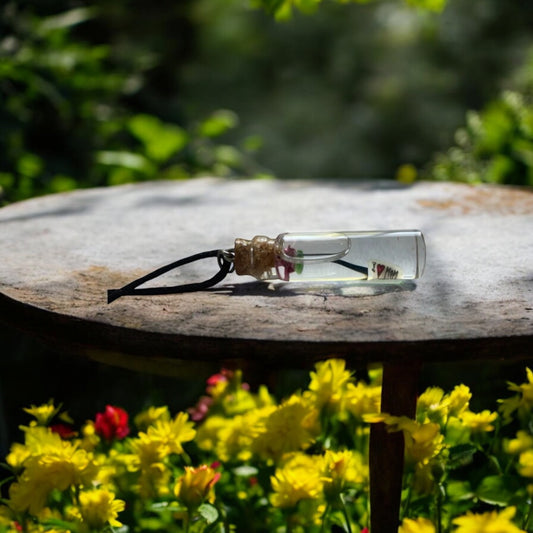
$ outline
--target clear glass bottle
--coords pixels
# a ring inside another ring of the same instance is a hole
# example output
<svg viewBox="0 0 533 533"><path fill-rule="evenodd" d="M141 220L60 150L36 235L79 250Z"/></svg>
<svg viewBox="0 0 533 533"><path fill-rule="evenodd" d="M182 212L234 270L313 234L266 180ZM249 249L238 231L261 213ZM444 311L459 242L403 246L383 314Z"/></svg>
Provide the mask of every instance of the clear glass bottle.
<svg viewBox="0 0 533 533"><path fill-rule="evenodd" d="M327 232L284 233L273 239L258 235L251 240L235 239L235 273L242 275L251 275L261 280L306 281L408 280L419 278L423 273L425 265L425 244L423 234L418 230L393 230L389 231L349 231Z"/></svg>

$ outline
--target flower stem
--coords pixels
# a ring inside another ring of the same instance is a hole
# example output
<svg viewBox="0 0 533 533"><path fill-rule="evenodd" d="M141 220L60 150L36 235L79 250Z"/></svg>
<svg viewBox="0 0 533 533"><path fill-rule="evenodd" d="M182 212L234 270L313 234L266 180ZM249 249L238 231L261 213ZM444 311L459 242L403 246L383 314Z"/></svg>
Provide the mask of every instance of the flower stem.
<svg viewBox="0 0 533 533"><path fill-rule="evenodd" d="M341 493L340 498L342 505L342 509L343 515L345 520L348 533L352 533L350 519L346 506L345 501L342 494Z"/></svg>
<svg viewBox="0 0 533 533"><path fill-rule="evenodd" d="M326 520L330 510L330 504L328 503L325 510L324 514L323 514L321 526L320 533L325 533L326 531Z"/></svg>
<svg viewBox="0 0 533 533"><path fill-rule="evenodd" d="M190 529L190 515L189 511L187 511L184 518L184 533L189 533Z"/></svg>
<svg viewBox="0 0 533 533"><path fill-rule="evenodd" d="M445 496L445 488L442 483L438 483L437 486L436 510L436 519L437 533L442 533L442 506L443 500Z"/></svg>
<svg viewBox="0 0 533 533"><path fill-rule="evenodd" d="M409 472L406 476L404 480L404 484L407 488L407 494L403 504L400 519L402 519L408 515L408 513L411 501L412 493L412 483L413 473Z"/></svg>
<svg viewBox="0 0 533 533"><path fill-rule="evenodd" d="M529 531L529 524L532 516L533 508L533 499L529 498L529 506L528 511L524 519L523 526L524 531Z"/></svg>

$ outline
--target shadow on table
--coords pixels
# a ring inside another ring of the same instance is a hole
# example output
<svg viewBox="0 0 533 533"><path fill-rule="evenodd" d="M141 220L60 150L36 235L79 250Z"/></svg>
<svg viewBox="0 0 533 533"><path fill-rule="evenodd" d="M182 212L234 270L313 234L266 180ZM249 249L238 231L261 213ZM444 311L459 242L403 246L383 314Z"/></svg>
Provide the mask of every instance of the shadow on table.
<svg viewBox="0 0 533 533"><path fill-rule="evenodd" d="M233 296L271 296L276 297L285 296L317 295L326 297L332 295L350 297L359 297L374 296L396 292L410 292L415 290L417 286L415 282L403 280L386 282L382 281L338 282L295 282L291 283L275 282L270 283L257 281L215 287L209 290L214 292L227 294Z"/></svg>

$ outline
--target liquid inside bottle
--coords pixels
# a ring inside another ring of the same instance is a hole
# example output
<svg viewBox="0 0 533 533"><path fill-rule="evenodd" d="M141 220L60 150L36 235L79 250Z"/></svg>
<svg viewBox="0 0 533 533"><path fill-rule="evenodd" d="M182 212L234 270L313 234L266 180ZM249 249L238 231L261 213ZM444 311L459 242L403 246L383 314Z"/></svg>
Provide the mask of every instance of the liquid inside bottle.
<svg viewBox="0 0 533 533"><path fill-rule="evenodd" d="M285 233L278 236L275 241L276 262L272 277L287 281L311 281L394 280L412 280L420 277L424 271L426 254L424 238L420 230L396 230L394 231L374 231L358 232L352 231L328 233Z"/></svg>

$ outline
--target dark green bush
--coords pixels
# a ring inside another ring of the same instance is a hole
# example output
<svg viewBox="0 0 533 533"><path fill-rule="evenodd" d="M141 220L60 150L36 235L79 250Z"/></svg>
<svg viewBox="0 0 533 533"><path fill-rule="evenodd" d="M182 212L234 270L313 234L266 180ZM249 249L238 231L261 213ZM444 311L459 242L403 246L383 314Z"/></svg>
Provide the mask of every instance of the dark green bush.
<svg viewBox="0 0 533 533"><path fill-rule="evenodd" d="M506 91L500 98L491 102L479 112L472 111L468 113L465 127L459 129L455 134L456 145L443 154L437 155L430 169L430 177L441 180L453 180L474 183L482 182L533 186L533 103L530 98L516 92Z"/></svg>
<svg viewBox="0 0 533 533"><path fill-rule="evenodd" d="M148 73L154 71L160 59L146 50L142 54L134 46L136 34L130 34L125 42L98 42L102 10L96 3L90 7L77 7L52 15L39 14L21 2L12 1L0 9L3 40L0 44L0 192L7 201L18 200L45 193L62 191L80 187L108 185L159 178L164 179L184 178L206 173L213 175L251 175L259 172L247 150L219 143L223 135L237 126L238 118L232 111L218 110L201 119L176 121L171 113L159 118L147 105L134 99L142 100ZM56 1L54 7L68 7L68 2ZM90 39L84 38L83 28Z"/></svg>

